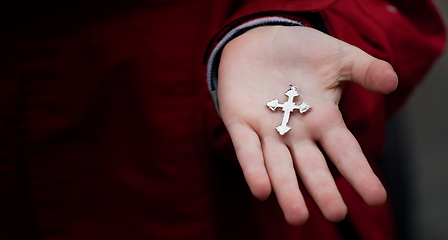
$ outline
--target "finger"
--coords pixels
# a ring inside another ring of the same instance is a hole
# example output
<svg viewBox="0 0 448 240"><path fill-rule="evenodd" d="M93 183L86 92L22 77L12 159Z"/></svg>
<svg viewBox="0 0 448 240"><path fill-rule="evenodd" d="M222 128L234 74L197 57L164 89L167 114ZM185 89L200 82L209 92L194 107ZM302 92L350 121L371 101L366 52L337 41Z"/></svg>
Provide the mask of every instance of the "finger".
<svg viewBox="0 0 448 240"><path fill-rule="evenodd" d="M378 206L385 202L387 196L384 188L377 176L373 172L358 143L354 137L346 127L341 125L341 127L337 127L327 132L320 140L322 146L329 157L338 169L341 174L345 177L361 196L367 204L374 206Z"/></svg>
<svg viewBox="0 0 448 240"><path fill-rule="evenodd" d="M280 206L288 223L295 225L301 225L307 221L309 214L304 200L299 188L297 178L290 153L286 145L281 140L265 140L263 143L263 148L266 165L271 183Z"/></svg>
<svg viewBox="0 0 448 240"><path fill-rule="evenodd" d="M253 195L260 200L264 200L268 198L271 192L271 187L269 177L266 170L260 141L258 135L253 130L253 129L247 126L239 124L235 124L226 127L230 135L240 164L247 183Z"/></svg>
<svg viewBox="0 0 448 240"><path fill-rule="evenodd" d="M329 170L325 159L315 142L308 140L294 142L291 150L295 160L295 165L298 173L305 186L312 197L321 210L324 215L328 220L336 222L344 219L347 213L347 208L338 190L333 177Z"/></svg>
<svg viewBox="0 0 448 240"><path fill-rule="evenodd" d="M360 49L347 44L344 48L343 54L344 58L345 66L348 66L347 72L349 75L347 80L351 81L362 86L370 91L384 94L388 94L396 89L398 84L398 78L392 66L385 61L377 59L366 53Z"/></svg>

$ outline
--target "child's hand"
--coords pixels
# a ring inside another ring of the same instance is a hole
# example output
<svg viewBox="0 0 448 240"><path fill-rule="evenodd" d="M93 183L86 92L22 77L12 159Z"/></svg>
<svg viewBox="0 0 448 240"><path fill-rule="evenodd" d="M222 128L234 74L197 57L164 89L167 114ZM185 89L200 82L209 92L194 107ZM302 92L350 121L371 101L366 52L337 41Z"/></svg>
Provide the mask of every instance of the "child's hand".
<svg viewBox="0 0 448 240"><path fill-rule="evenodd" d="M346 127L338 107L341 94L340 83L344 81L354 82L371 91L386 94L391 92L397 87L397 78L392 68L388 63L374 58L359 49L311 28L301 27L268 26L253 29L231 41L223 51L219 68L218 97L222 118L232 138L238 158L248 184L255 197L265 200L273 189L288 222L297 225L304 223L308 217L308 211L298 186L297 174L327 219L334 221L342 220L346 216L347 209L317 143L320 145L340 172L354 187L369 205L380 205L386 200L386 192L379 180L372 171L357 141ZM284 94L289 88L290 83L296 86L300 96L293 98L296 105L305 100L312 107L311 111L301 114L296 109L291 114L288 124L292 129L282 136L274 127L281 124L283 113L279 107L274 113L265 104L276 97L281 104L288 99Z"/></svg>

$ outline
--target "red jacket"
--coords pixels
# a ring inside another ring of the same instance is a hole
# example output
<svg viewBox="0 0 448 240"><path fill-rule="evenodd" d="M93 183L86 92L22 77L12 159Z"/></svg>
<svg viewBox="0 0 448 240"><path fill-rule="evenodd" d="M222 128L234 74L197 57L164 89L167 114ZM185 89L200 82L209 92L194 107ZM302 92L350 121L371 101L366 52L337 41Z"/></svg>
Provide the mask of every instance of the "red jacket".
<svg viewBox="0 0 448 240"><path fill-rule="evenodd" d="M313 1L262 0L258 1L192 0L65 1L43 0L30 2L10 0L0 3L0 239L50 239L54 240L103 239L321 239L339 239L357 236L363 239L394 239L393 221L388 204L375 208L367 206L348 183L335 172L335 178L349 210L348 219L338 225L326 221L308 194L303 190L310 212L310 219L304 226L294 227L287 224L274 196L262 203L251 195L236 161L230 140L209 96L205 79L204 54L229 30L245 21L262 16L283 16L304 21L318 12L332 35L392 64L399 75L400 85L396 92L386 97L368 92L355 85L345 85L340 107L349 128L357 138L376 171L375 159L381 155L386 120L400 107L443 49L445 38L444 28L430 1L329 0Z"/></svg>

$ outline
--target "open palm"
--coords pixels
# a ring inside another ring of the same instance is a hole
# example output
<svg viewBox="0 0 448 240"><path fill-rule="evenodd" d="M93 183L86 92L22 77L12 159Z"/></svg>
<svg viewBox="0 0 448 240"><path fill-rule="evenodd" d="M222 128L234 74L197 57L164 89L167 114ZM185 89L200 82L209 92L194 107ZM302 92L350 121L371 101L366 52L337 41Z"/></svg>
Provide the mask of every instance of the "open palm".
<svg viewBox="0 0 448 240"><path fill-rule="evenodd" d="M371 91L382 93L389 93L397 87L397 78L392 68L388 63L374 58L359 49L313 29L304 27L267 26L253 29L231 41L223 51L219 68L218 97L222 118L230 134L246 180L254 196L260 199L266 199L273 189L288 222L295 225L303 224L308 219L308 211L298 186L298 175L326 218L332 221L339 221L345 217L347 210L327 165L324 155L318 146L322 148L340 172L354 187L369 205L380 205L386 200L386 193L382 185L371 169L357 141L346 127L338 107L338 103L341 96L340 82L349 81L354 82ZM283 94L290 88L289 84L295 85L300 96L294 98L295 105L304 100L313 107L311 111L301 114L296 110L291 113L288 124L292 129L282 136L274 127L282 124L283 113L280 106L274 113L265 104L276 97L281 104L289 98Z"/></svg>

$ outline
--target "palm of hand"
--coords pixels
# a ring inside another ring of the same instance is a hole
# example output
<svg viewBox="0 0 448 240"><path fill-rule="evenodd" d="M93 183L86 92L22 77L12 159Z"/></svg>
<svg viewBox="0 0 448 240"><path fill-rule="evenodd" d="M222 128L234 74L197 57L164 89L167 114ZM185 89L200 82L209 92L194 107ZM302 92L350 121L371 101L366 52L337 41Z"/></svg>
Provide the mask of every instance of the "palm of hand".
<svg viewBox="0 0 448 240"><path fill-rule="evenodd" d="M345 217L347 210L317 143L321 145L325 152L341 173L355 188L368 204L378 205L385 201L386 195L384 188L371 169L356 140L347 129L337 106L341 95L340 82L345 81L353 81L372 91L387 93L395 89L397 80L391 67L385 62L375 59L356 48L310 28L269 26L256 28L231 41L224 50L221 59L219 75L218 97L223 120L232 138L238 158L248 184L255 197L262 199L267 198L273 189L288 222L298 225L304 223L308 217L308 212L298 186L297 174L327 219L337 222ZM306 100L312 107L312 111L303 115L296 112L292 113L288 124L293 129L282 137L274 127L281 124L283 111L272 112L265 104L270 100L277 97L281 103L288 99L282 95L288 88L289 82L296 86L301 96L294 98L295 102Z"/></svg>

